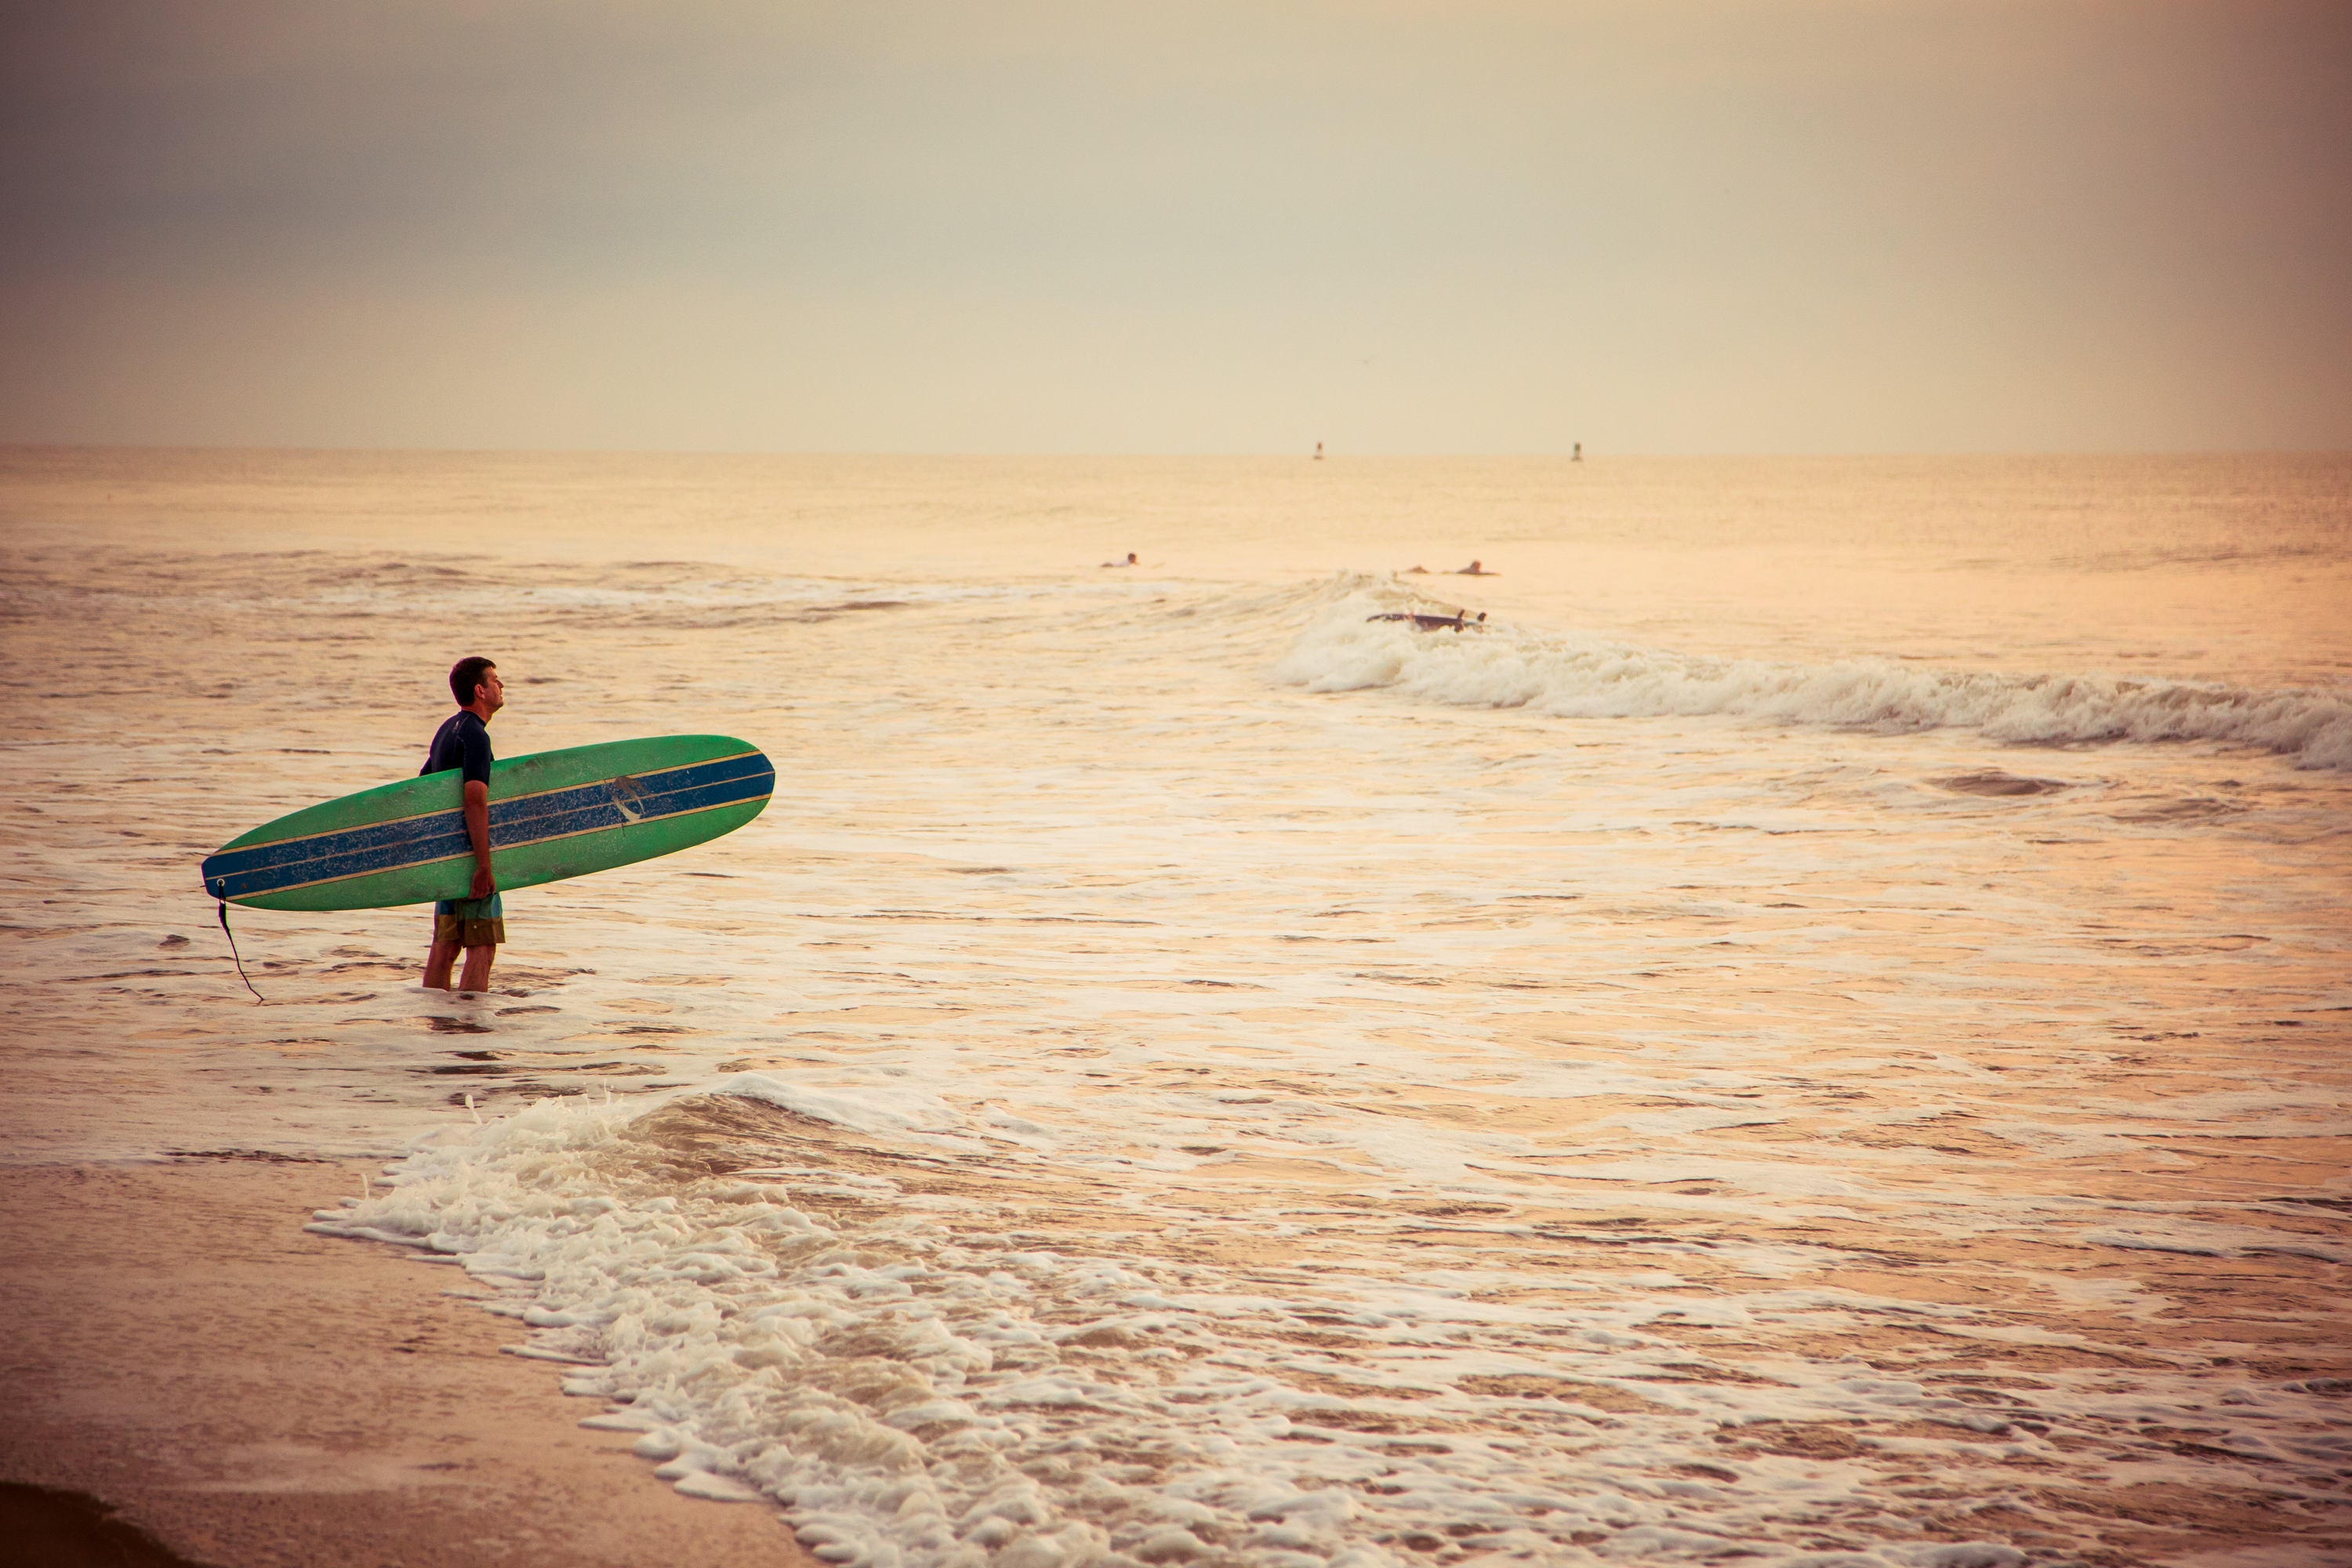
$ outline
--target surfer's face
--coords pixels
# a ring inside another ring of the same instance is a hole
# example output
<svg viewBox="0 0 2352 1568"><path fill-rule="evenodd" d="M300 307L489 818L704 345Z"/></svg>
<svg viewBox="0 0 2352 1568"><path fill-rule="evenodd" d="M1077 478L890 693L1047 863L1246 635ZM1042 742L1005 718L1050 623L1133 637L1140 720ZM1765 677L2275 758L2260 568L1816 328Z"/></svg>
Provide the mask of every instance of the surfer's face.
<svg viewBox="0 0 2352 1568"><path fill-rule="evenodd" d="M494 713L503 708L503 685L494 667L484 670L477 686L476 696L477 701L484 705L488 713Z"/></svg>

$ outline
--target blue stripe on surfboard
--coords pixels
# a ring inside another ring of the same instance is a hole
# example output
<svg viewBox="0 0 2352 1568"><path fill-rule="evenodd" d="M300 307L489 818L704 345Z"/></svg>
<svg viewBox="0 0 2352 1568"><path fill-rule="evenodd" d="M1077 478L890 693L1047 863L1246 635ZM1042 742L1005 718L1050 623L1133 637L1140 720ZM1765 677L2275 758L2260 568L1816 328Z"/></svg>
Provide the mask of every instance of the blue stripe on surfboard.
<svg viewBox="0 0 2352 1568"><path fill-rule="evenodd" d="M392 865L413 864L416 857L397 853L403 846L450 833L459 813L453 809L221 851L205 861L205 876L242 873L379 846ZM646 801L651 815L670 815L677 808L666 803L670 795L737 779L757 779L772 787L773 765L755 752L633 777L639 796ZM528 832L518 839L515 830L540 816L575 810L584 804L611 801L614 795L608 781L597 782L490 803L489 809L493 847L530 842L544 835Z"/></svg>
<svg viewBox="0 0 2352 1568"><path fill-rule="evenodd" d="M388 867L416 863L415 847L463 832L460 814L455 809L222 851L204 862L204 876L244 875L272 868L354 853L379 852ZM615 794L605 780L492 803L489 807L493 847L533 841L547 835L530 829L540 816L562 815L598 803L611 803ZM667 798L679 793L744 777L772 782L772 765L751 754L642 776L640 816L671 815L677 808Z"/></svg>
<svg viewBox="0 0 2352 1568"><path fill-rule="evenodd" d="M656 794L685 785L675 782L682 778L694 784L738 776L773 775L772 764L762 753L750 752L711 761L627 775L638 792ZM217 852L206 861L207 865L227 855L247 856L270 851L299 856L304 846L320 839L356 833L377 833L389 844L405 828L446 815L430 811L308 835L296 835ZM506 798L490 804L497 819L509 818L514 812L530 810L530 802L572 791L608 791L613 778Z"/></svg>
<svg viewBox="0 0 2352 1568"><path fill-rule="evenodd" d="M460 809L217 853L200 868L205 887L217 897L234 898L387 871L470 854ZM490 804L489 826L493 851L630 825L608 781L599 782ZM762 756L748 755L635 777L639 792L627 802L636 822L646 822L770 795L773 786L773 767Z"/></svg>
<svg viewBox="0 0 2352 1568"><path fill-rule="evenodd" d="M207 888L219 897L233 898L366 876L470 854L461 812L450 811L405 824L399 842L388 845L362 828L306 840L308 853L263 865L228 868L207 862L204 872ZM628 826L631 819L619 810L602 784L536 797L539 811L493 816L491 844L494 851ZM668 792L648 792L633 806L638 822L649 822L766 796L772 793L772 774Z"/></svg>
<svg viewBox="0 0 2352 1568"><path fill-rule="evenodd" d="M238 876L353 855L374 855L385 869L465 851L461 812L454 808L388 823L362 825L347 829L221 852L205 862L205 877ZM619 826L628 818L614 805L617 794L605 780L490 804L489 823L493 848L526 844L593 825L576 820L583 811L604 810L604 826ZM674 815L717 788L724 794L702 802L721 804L772 790L773 769L762 757L743 757L641 776L635 795L626 797L640 820ZM548 818L571 820L572 826L551 827ZM460 842L449 851L442 841L454 834ZM725 788L730 784L753 786L749 790Z"/></svg>

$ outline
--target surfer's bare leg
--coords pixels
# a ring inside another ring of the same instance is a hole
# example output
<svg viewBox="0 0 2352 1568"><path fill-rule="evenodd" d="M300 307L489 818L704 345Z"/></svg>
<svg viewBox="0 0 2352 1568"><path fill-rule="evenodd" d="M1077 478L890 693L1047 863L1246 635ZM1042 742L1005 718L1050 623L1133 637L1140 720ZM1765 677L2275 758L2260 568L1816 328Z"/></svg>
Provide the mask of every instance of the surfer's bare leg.
<svg viewBox="0 0 2352 1568"><path fill-rule="evenodd" d="M448 990L451 985L451 970L461 947L456 940L436 940L429 952L423 980L423 988Z"/></svg>
<svg viewBox="0 0 2352 1568"><path fill-rule="evenodd" d="M495 944L465 948L465 963L457 989L467 992L483 992L488 990L489 973L497 951Z"/></svg>

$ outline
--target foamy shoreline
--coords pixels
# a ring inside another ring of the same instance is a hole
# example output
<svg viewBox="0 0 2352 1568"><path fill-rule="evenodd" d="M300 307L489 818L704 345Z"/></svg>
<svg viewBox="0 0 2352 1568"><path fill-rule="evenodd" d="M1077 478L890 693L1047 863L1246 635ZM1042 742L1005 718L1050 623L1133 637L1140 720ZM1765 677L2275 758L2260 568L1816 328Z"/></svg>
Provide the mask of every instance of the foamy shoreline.
<svg viewBox="0 0 2352 1568"><path fill-rule="evenodd" d="M182 1160L156 1165L0 1168L0 1245L17 1264L0 1277L0 1312L10 1325L10 1419L0 1426L0 1473L16 1481L92 1496L190 1562L243 1568L471 1568L492 1561L522 1568L687 1562L736 1568L808 1562L773 1510L698 1505L651 1480L622 1440L579 1426L584 1405L562 1394L543 1365L502 1352L515 1328L445 1292L450 1280L394 1249L305 1235L307 1211L355 1186L377 1162Z"/></svg>

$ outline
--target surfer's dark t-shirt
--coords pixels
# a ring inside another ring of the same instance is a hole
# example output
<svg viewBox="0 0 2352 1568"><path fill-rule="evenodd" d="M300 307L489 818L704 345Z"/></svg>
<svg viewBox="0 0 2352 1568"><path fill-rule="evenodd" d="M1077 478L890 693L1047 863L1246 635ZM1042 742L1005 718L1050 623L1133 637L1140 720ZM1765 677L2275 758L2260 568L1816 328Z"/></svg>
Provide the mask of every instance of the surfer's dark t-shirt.
<svg viewBox="0 0 2352 1568"><path fill-rule="evenodd" d="M461 709L446 721L434 736L420 776L453 768L461 768L464 781L488 784L493 755L484 720L472 711Z"/></svg>

